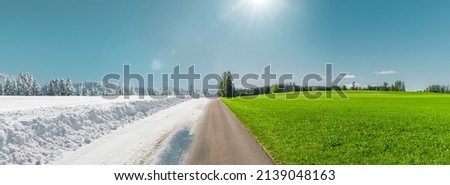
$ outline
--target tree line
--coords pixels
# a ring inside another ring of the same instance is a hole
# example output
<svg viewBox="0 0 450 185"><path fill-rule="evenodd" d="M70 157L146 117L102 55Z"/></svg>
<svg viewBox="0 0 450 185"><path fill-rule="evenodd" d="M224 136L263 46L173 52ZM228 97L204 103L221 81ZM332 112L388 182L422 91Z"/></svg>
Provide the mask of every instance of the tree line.
<svg viewBox="0 0 450 185"><path fill-rule="evenodd" d="M227 71L222 74L222 80L219 85L218 96L223 97L248 96L246 95L257 95L275 93L291 92L304 91L317 91L340 90L358 90L381 91L406 91L406 86L404 81L398 80L391 85L386 82L383 83L383 85L378 85L367 86L361 87L356 85L356 82L353 82L350 87L346 86L348 85L327 87L325 86L306 86L298 85L294 82L282 84L274 84L269 86L265 86L248 88L235 88L233 83L233 79L230 71Z"/></svg>
<svg viewBox="0 0 450 185"><path fill-rule="evenodd" d="M448 85L429 85L431 86L427 87L425 91L429 92L440 93L450 93L450 89Z"/></svg>
<svg viewBox="0 0 450 185"><path fill-rule="evenodd" d="M21 72L17 77L3 76L3 80L0 81L0 95L13 96L72 96L76 95L85 96L94 96L101 95L104 91L105 88L98 82L73 83L70 78L64 79L54 79L50 81L46 84L39 84L35 78L31 74L26 72Z"/></svg>
<svg viewBox="0 0 450 185"><path fill-rule="evenodd" d="M0 95L7 96L93 96L108 95L117 93L119 95L187 95L200 94L200 90L195 90L192 86L187 89L177 89L173 88L159 89L155 89L151 87L133 87L133 84L129 87L124 87L120 84L117 89L117 92L111 90L111 88L107 88L100 82L92 81L88 81L80 83L73 83L70 78L62 79L64 78L50 80L48 83L40 84L29 72L22 72L16 77L0 74Z"/></svg>
<svg viewBox="0 0 450 185"><path fill-rule="evenodd" d="M405 82L401 81L402 80L398 80L392 84L391 85L386 82L383 82L383 85L370 85L362 87L357 87L355 84L355 82L353 82L351 88L350 86L350 90L360 90L379 91L406 91L406 89ZM342 90L347 90L347 87L345 86L341 87L345 89Z"/></svg>

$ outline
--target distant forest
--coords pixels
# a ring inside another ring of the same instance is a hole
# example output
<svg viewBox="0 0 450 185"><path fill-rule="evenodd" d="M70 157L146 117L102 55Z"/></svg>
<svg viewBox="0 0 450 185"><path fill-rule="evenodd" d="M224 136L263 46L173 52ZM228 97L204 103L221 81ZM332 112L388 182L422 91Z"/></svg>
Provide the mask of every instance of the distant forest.
<svg viewBox="0 0 450 185"><path fill-rule="evenodd" d="M375 86L357 86L355 81L348 87L347 85L339 86L325 87L327 86L307 86L297 85L294 81L294 83L279 84L275 84L268 86L257 87L251 88L235 88L233 83L233 79L230 71L227 71L222 74L222 80L220 84L218 95L222 97L230 97L239 96L256 95L265 94L286 92L307 91L315 91L338 90L355 90L378 91L405 91L406 89L405 82L398 80L392 84L388 84L387 82L384 82L383 85Z"/></svg>
<svg viewBox="0 0 450 185"><path fill-rule="evenodd" d="M236 88L235 91L236 96L249 95L253 95L273 93L287 92L304 91L315 91L338 90L355 90L378 91L406 91L405 83L399 80L390 85L386 82L379 86L357 86L354 81L351 86L347 87L346 85L329 87L323 86L304 86L298 85L294 83L284 84L274 84L274 85L255 88L249 89Z"/></svg>
<svg viewBox="0 0 450 185"><path fill-rule="evenodd" d="M448 85L430 85L425 91L429 92L442 93L450 93L450 89Z"/></svg>

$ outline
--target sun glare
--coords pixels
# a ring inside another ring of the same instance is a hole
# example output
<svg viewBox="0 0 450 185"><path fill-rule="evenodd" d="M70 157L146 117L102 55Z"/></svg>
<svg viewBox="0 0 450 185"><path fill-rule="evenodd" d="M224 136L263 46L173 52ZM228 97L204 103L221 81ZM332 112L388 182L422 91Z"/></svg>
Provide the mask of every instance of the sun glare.
<svg viewBox="0 0 450 185"><path fill-rule="evenodd" d="M271 7L273 4L273 0L243 0L244 4L244 7L253 14L267 14L270 10L271 12Z"/></svg>
<svg viewBox="0 0 450 185"><path fill-rule="evenodd" d="M257 9L261 9L268 8L269 6L273 1L274 0L248 0L248 4L253 8Z"/></svg>
<svg viewBox="0 0 450 185"><path fill-rule="evenodd" d="M251 0L251 3L255 6L263 6L267 5L268 1L269 0Z"/></svg>
<svg viewBox="0 0 450 185"><path fill-rule="evenodd" d="M286 6L285 0L236 0L231 2L236 3L231 5L229 10L223 16L223 18L233 22L237 24L243 25L245 24L247 29L250 30L254 27L272 24L271 28L272 27L276 27L276 20L280 13Z"/></svg>

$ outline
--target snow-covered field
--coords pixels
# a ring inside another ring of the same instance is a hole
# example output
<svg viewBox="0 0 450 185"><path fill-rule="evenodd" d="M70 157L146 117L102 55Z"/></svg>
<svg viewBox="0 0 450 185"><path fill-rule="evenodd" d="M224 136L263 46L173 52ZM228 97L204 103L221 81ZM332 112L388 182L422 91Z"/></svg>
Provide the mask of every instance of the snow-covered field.
<svg viewBox="0 0 450 185"><path fill-rule="evenodd" d="M150 149L159 143L164 143L163 139L176 129L185 127L188 122L192 127L201 112L194 107L201 107L206 103L206 99L194 100L179 99L174 97L162 99L148 99L141 100L134 98L127 100L120 98L113 100L107 100L100 97L8 97L0 96L0 164L88 164L109 164L142 163L142 161L129 161L133 158L137 160L141 159L145 152L137 150Z"/></svg>

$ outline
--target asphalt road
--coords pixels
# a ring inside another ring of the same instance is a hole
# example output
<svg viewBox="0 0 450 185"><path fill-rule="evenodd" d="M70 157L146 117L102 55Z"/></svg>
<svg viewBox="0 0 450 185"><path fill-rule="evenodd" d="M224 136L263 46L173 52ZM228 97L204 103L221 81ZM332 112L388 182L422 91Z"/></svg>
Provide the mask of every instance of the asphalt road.
<svg viewBox="0 0 450 185"><path fill-rule="evenodd" d="M271 159L261 147L253 138L246 129L229 109L219 100L212 100L209 104L201 123L197 128L195 132L194 140L185 160L185 164L202 165L267 165L274 164Z"/></svg>

